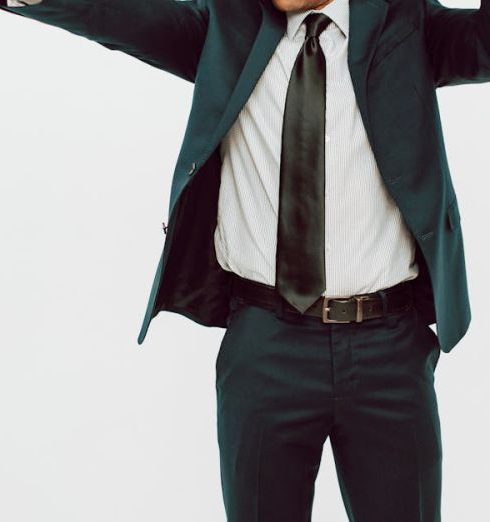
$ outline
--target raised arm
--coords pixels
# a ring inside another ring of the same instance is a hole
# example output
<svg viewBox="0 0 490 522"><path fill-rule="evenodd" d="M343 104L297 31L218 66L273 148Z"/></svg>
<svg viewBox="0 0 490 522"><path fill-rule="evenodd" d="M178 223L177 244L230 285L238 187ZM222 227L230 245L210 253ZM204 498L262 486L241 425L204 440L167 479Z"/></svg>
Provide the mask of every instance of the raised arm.
<svg viewBox="0 0 490 522"><path fill-rule="evenodd" d="M423 0L426 6L425 15L425 35L427 48L432 67L434 80L437 87L470 83L478 83L490 81L490 0L482 0L480 9L462 8L449 8L441 5L438 0Z"/></svg>
<svg viewBox="0 0 490 522"><path fill-rule="evenodd" d="M208 22L208 14L204 0L0 0L0 9L58 27L96 42L112 50L121 51L158 68L192 82L195 78L197 66L205 38Z"/></svg>

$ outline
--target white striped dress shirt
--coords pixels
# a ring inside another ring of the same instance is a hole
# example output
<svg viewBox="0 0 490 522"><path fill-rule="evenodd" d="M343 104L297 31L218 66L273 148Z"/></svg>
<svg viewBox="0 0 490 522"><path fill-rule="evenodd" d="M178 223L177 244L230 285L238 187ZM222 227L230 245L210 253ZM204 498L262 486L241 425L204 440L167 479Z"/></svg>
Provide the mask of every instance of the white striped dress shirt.
<svg viewBox="0 0 490 522"><path fill-rule="evenodd" d="M335 0L322 9L288 12L287 29L246 104L221 143L222 170L218 206L218 218L214 241L217 259L222 268L246 278L275 286L275 273L282 124L287 88L294 62L305 39L304 18L312 11L325 13L333 20L319 38L327 63L325 161L325 216L317 216L325 221L325 254L326 286L323 296L338 297L374 292L416 277L420 271L415 259L415 240L408 229L396 204L385 188L366 134L356 100L347 63L349 24L349 0Z"/></svg>

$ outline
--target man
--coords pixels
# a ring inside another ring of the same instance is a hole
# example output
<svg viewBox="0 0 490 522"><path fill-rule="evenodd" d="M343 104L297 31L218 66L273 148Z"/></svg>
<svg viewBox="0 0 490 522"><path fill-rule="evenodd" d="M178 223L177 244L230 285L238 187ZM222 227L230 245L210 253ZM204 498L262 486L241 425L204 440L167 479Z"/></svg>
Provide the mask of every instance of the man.
<svg viewBox="0 0 490 522"><path fill-rule="evenodd" d="M450 352L465 334L471 320L459 210L446 158L435 89L442 86L490 81L490 0L483 0L480 9L448 9L435 0L152 0L133 2L126 0L2 0L7 11L55 25L137 58L194 83L193 106L172 182L166 240L158 265L138 342L143 343L150 321L162 310L177 312L205 326L227 327L215 363L222 488L228 522L295 522L310 520L316 477L325 440L329 436L348 519L356 522L434 522L440 520L442 442L433 379L440 351ZM437 322L437 334L429 327Z"/></svg>

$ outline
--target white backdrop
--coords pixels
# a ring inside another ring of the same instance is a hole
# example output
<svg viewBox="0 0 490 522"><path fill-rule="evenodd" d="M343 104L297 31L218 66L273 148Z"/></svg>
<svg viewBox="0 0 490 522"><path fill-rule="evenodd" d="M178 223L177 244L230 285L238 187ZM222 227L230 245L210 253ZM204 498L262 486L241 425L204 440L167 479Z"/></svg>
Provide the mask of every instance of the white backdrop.
<svg viewBox="0 0 490 522"><path fill-rule="evenodd" d="M225 521L220 488L214 381L215 359L224 329L203 327L177 314L162 311L153 321L143 346L136 342L164 238L160 223L166 219L172 172L183 136L192 96L192 84L136 60L60 29L0 11L1 80L0 99L0 520L8 522L158 522ZM444 449L443 521L490 521L487 500L490 428L489 398L489 257L488 238L490 171L488 156L490 128L490 84L439 88L438 94L452 176L461 209L473 319L468 333L450 355L442 353L436 373ZM316 485L313 521L346 522L328 441ZM479 7L479 2L461 0L444 4L456 7Z"/></svg>

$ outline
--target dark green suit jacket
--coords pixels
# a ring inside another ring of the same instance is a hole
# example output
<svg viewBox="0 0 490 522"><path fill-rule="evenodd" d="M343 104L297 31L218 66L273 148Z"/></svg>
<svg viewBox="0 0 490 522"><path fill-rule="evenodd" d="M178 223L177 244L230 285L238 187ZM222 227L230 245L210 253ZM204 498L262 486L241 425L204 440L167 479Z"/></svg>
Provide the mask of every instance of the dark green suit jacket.
<svg viewBox="0 0 490 522"><path fill-rule="evenodd" d="M286 15L273 7L269 0L45 0L40 4L27 7L2 9L60 27L94 41L112 50L122 51L195 84L191 113L173 176L165 242L158 264L138 341L142 344L152 319L162 310L176 312L206 326L226 327L230 275L217 264L212 236L216 225L221 162L219 144L243 107L286 29ZM427 324L437 323L437 332L442 351L449 352L466 333L471 319L460 216L446 156L436 95L437 87L490 81L490 0L482 0L481 9L446 8L436 0L351 0L348 63L360 112L386 188L394 199L416 241L416 257L421 270L416 282L417 304Z"/></svg>

